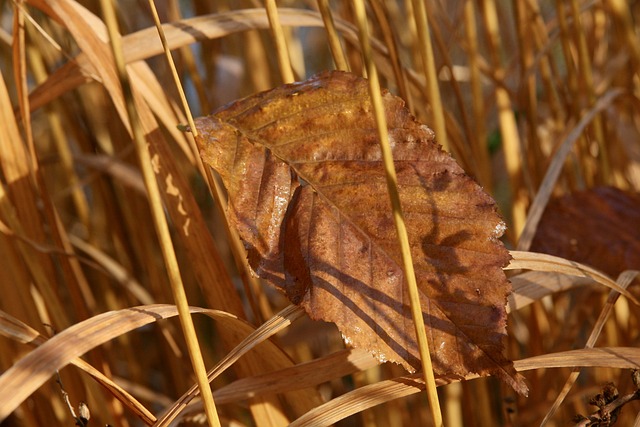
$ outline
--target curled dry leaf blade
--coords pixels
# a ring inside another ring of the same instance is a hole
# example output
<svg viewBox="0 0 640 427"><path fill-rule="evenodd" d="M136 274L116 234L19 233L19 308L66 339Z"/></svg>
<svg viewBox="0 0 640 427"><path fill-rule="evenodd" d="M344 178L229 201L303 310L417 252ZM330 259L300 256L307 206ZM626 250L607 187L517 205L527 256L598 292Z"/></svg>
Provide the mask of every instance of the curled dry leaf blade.
<svg viewBox="0 0 640 427"><path fill-rule="evenodd" d="M400 363L411 372L420 366L417 345L386 188L384 170L366 81L348 72L327 72L300 83L287 85L240 100L196 121L202 158L219 173L229 193L229 219L245 243L253 271L286 293L291 301L302 306L312 318L335 322L349 344L369 350L380 359ZM384 104L398 177L398 184L409 235L435 371L440 374L465 375L469 373L497 376L523 394L527 387L503 353L506 318L505 303L511 288L502 271L510 256L498 239L505 230L493 200L436 144L433 132L410 115L402 100L384 92Z"/></svg>
<svg viewBox="0 0 640 427"><path fill-rule="evenodd" d="M130 394L88 363L79 358L70 359L70 363L83 370L97 381L128 407L147 424L151 424L155 421L155 417L151 413ZM21 343L35 345L42 345L47 339L42 336L35 330L14 317L0 310L0 334Z"/></svg>
<svg viewBox="0 0 640 427"><path fill-rule="evenodd" d="M383 403L417 393L425 389L424 382L418 373L378 382L361 387L337 397L314 409L292 422L289 426L321 426L330 425L346 418L354 414ZM636 348L622 347L607 347L603 348L582 349L542 355L513 362L515 367L519 371L549 368L570 367L613 367L623 369L632 369L640 364L640 350ZM436 382L439 386L461 380L450 376L441 376L436 378ZM474 379L476 375L469 375L464 379Z"/></svg>
<svg viewBox="0 0 640 427"><path fill-rule="evenodd" d="M142 326L161 320L177 316L177 310L174 305L154 304L106 312L76 324L54 336L45 342L31 331L6 315L0 316L0 332L22 342L42 343L39 347L33 350L0 375L0 423L40 386L51 377L54 373L88 351L118 336L122 335ZM246 337L254 331L253 327L230 313L191 306L191 313L202 313L219 322L221 327L239 337ZM259 348L260 356L269 367L274 368L285 365L281 359L289 360L287 355L278 347L268 340L261 343Z"/></svg>

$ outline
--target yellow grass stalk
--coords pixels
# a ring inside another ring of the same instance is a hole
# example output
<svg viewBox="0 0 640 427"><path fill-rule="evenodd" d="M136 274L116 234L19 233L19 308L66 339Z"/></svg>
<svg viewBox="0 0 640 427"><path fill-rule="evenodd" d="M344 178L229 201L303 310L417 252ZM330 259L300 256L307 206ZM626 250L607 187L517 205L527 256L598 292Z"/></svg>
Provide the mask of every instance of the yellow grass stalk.
<svg viewBox="0 0 640 427"><path fill-rule="evenodd" d="M588 104L592 105L596 100L591 62L589 56L589 51L580 12L580 6L577 0L570 0L571 10L573 17L573 31L577 39L579 71L578 75L582 77L584 85L583 88L586 92ZM599 113L593 120L593 135L598 148L602 180L605 184L610 182L610 168L607 148L605 142L602 118ZM591 177L587 175L586 179L590 181Z"/></svg>
<svg viewBox="0 0 640 427"><path fill-rule="evenodd" d="M469 172L475 173L471 167L475 163L470 151L470 147L473 132L469 123L466 104L461 91L455 71L455 67L449 52L445 38L448 39L449 34L444 35L438 26L432 24L431 31L436 45L439 50L443 67L442 71L448 73L448 81L459 109L459 115L454 116L450 110L446 112L443 105L443 112L445 119L445 127L448 132L447 138L450 151L456 158L461 165Z"/></svg>
<svg viewBox="0 0 640 427"><path fill-rule="evenodd" d="M170 68L171 74L174 80L183 108L184 108L189 126L192 130L194 136L198 134L193 120L193 116L188 105L185 93L183 88L174 62L170 51L168 47L168 43L159 18L158 13L153 0L149 0L149 5L156 28L163 47L163 52ZM195 144L191 144L196 159L200 159ZM204 169L201 160L200 162L196 161L196 165L202 173Z"/></svg>
<svg viewBox="0 0 640 427"><path fill-rule="evenodd" d="M410 111L412 108L412 100L409 92L407 88L406 76L400 58L394 34L394 29L389 18L388 8L386 4L379 0L374 0L370 2L373 11L379 24L381 34L382 34L389 56L388 60L393 68L395 80L399 96L404 99Z"/></svg>
<svg viewBox="0 0 640 427"><path fill-rule="evenodd" d="M467 56L470 72L471 98L472 108L474 116L473 127L474 125L474 140L470 141L472 152L476 167L476 178L490 195L493 187L491 173L491 165L489 160L485 122L486 121L484 96L480 70L480 55L478 49L478 35L476 25L476 17L475 0L465 0L464 9L464 22L465 34L467 45Z"/></svg>
<svg viewBox="0 0 640 427"><path fill-rule="evenodd" d="M223 359L216 364L207 374L209 382L216 378L250 350L262 343L272 336L288 327L294 321L305 314L301 307L290 305L284 309L245 337L237 346L225 355ZM180 414L198 394L198 387L192 386L189 390L182 395L173 405L166 410L156 423L156 427L168 427Z"/></svg>
<svg viewBox="0 0 640 427"><path fill-rule="evenodd" d="M546 92L547 100L551 112L557 123L564 121L564 113L561 106L558 91L554 83L554 79L557 75L557 81L561 81L566 78L561 76L556 65L546 25L543 19L539 4L533 0L527 0L528 7L531 9L530 15L534 23L532 27L534 35L533 39L537 50L543 53L539 58L540 77Z"/></svg>
<svg viewBox="0 0 640 427"><path fill-rule="evenodd" d="M188 47L180 48L179 52L185 68L192 82L202 111L210 111L211 109L203 80L197 68L197 63L192 50ZM177 1L169 1L167 5L169 19L174 22L178 21L182 18L180 9Z"/></svg>
<svg viewBox="0 0 640 427"><path fill-rule="evenodd" d="M500 59L501 49L498 19L495 0L485 0L483 4L483 14L488 34L488 46L495 78L497 82L495 92L499 123L507 171L509 178L512 196L511 207L514 240L517 241L524 226L526 217L526 194L521 190L523 169L521 157L521 143L509 94L504 86L506 74Z"/></svg>
<svg viewBox="0 0 640 427"><path fill-rule="evenodd" d="M636 64L633 70L637 77L640 77L640 47L632 19L633 14L629 8L629 4L623 0L607 0L605 3L607 4L611 12L613 18L617 20L621 25L620 31L621 31L632 61ZM637 91L640 83L636 78L635 83L635 87Z"/></svg>
<svg viewBox="0 0 640 427"><path fill-rule="evenodd" d="M535 23L532 16L533 12L529 10L526 2L514 2L514 21L516 25L517 37L517 45L519 50L520 80L520 86L518 96L522 101L522 108L527 125L525 143L526 149L524 153L527 159L528 174L533 182L527 182L528 185L537 184L536 179L537 175L534 171L537 165L541 164L542 159L538 156L539 150L539 143L537 135L539 113L538 108L538 95L534 39L533 35Z"/></svg>
<svg viewBox="0 0 640 427"><path fill-rule="evenodd" d="M417 28L418 44L428 91L429 101L433 110L434 121L433 125L438 141L446 151L450 151L445 123L444 113L438 81L438 73L435 65L435 61L426 10L425 2L421 0L412 0L413 10L413 14Z"/></svg>
<svg viewBox="0 0 640 427"><path fill-rule="evenodd" d="M272 88L271 79L271 73L269 65L268 56L259 31L248 31L243 34L244 40L244 59L246 63L246 68L251 70L248 76L252 84L253 91L258 92L267 90Z"/></svg>
<svg viewBox="0 0 640 427"><path fill-rule="evenodd" d="M578 71L574 61L572 36L573 32L569 25L566 14L566 10L567 5L565 0L556 0L555 2L560 41L562 48L566 76L563 80L568 88L568 94L563 101L566 109L565 116L570 117L578 117L580 112L580 101L581 93L579 87ZM578 177L584 181L588 168L584 168L578 159L582 158L581 153L587 152L586 135L581 135L579 141L575 146L576 158L577 161L572 161L574 172ZM562 129L564 123L560 123L560 129Z"/></svg>
<svg viewBox="0 0 640 427"><path fill-rule="evenodd" d="M406 103L407 108L411 111L414 116L418 116L415 103L415 98L422 96L417 90L414 92L411 90L407 74L409 69L415 74L415 64L411 64L412 60L409 56L410 52L407 47L405 42L409 40L416 40L415 31L415 24L412 19L407 19L410 14L405 11L403 2L389 2L381 0L374 0L372 4L379 4L384 11L385 21L390 28L389 31L392 38L391 43L385 41L389 48L394 50L389 52L388 59L394 69L394 74L399 81L396 82L398 94L403 98ZM408 63L404 65L403 59L406 59ZM375 46L372 45L375 51Z"/></svg>
<svg viewBox="0 0 640 427"><path fill-rule="evenodd" d="M276 49L278 62L282 79L284 83L291 83L295 81L286 41L284 34L278 15L277 6L275 0L265 0L265 6Z"/></svg>
<svg viewBox="0 0 640 427"><path fill-rule="evenodd" d="M171 70L173 78L179 93L181 102L187 118L194 139L199 135L193 121L193 117L191 112L170 51L168 42L157 12L154 2L150 1L150 7L152 14L163 48L164 53ZM239 271L243 272L243 280L254 293L259 290L259 285L258 280L250 273L248 264L245 261L245 253L237 233L229 227L226 227L227 235L230 242L230 247ZM226 202L223 195L224 194L218 182L213 176L209 168L202 164L202 160L198 154L198 150L193 139L189 139L194 155L194 163L203 176L207 178L206 181L222 216L225 217L226 209ZM260 318L261 314L270 317L270 309L263 298L260 305L261 310L255 309L256 317Z"/></svg>
<svg viewBox="0 0 640 427"><path fill-rule="evenodd" d="M323 19L324 27L326 31L330 49L332 54L336 69L345 71L349 71L349 66L341 43L339 38L328 2L328 0L318 0L318 7Z"/></svg>
<svg viewBox="0 0 640 427"><path fill-rule="evenodd" d="M210 386L207 379L205 366L192 319L189 312L189 307L167 222L165 217L158 185L138 116L133 100L133 96L123 56L120 35L118 31L113 5L107 0L101 0L101 5L108 31L115 63L126 101L126 107L143 176L148 193L153 222L159 239L162 252L168 273L174 299L178 308L180 320L192 365L202 394L209 427L221 426L219 420Z"/></svg>
<svg viewBox="0 0 640 427"><path fill-rule="evenodd" d="M421 358L423 373L427 387L427 395L434 424L438 427L442 425L442 419L431 361L428 342L425 331L424 322L406 228L402 212L397 184L397 178L388 136L388 132L377 73L372 57L365 7L363 0L354 0L354 6L363 58L365 62L369 81L371 99L374 110L387 181L387 185L393 212L394 221L402 254L403 268L410 298L411 309Z"/></svg>

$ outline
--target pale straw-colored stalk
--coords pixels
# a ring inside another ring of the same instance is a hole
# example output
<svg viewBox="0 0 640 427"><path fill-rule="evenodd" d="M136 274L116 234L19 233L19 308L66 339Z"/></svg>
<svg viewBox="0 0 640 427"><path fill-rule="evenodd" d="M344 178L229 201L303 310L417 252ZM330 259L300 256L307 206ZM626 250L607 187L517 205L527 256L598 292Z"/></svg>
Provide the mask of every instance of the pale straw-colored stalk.
<svg viewBox="0 0 640 427"><path fill-rule="evenodd" d="M594 82L589 50L580 13L580 6L577 0L571 0L570 3L573 16L573 31L577 39L578 57L580 73L578 75L582 77L584 85L582 89L586 91L589 105L593 105L596 101L596 96L594 88ZM602 176L604 183L608 183L610 179L610 168L607 148L605 144L602 118L599 114L594 118L592 126L594 139L598 147L598 151ZM590 176L586 176L588 181Z"/></svg>
<svg viewBox="0 0 640 427"><path fill-rule="evenodd" d="M368 76L371 100L375 115L386 176L388 189L392 207L394 221L401 249L403 266L409 295L411 308L421 359L424 378L427 386L427 395L434 424L438 426L442 426L442 418L428 344L415 274L411 254L408 236L401 208L395 167L390 146L387 126L377 72L373 61L369 39L365 7L362 0L354 0L354 6L359 34L359 38Z"/></svg>
<svg viewBox="0 0 640 427"><path fill-rule="evenodd" d="M491 58L491 63L496 81L495 94L498 112L499 126L503 144L506 168L509 178L512 194L512 229L514 240L517 240L525 224L527 199L521 187L523 170L521 144L513 109L509 93L505 85L506 72L501 62L501 46L499 32L499 25L495 0L486 0L483 4L485 24L487 28L488 36L487 40Z"/></svg>
<svg viewBox="0 0 640 427"><path fill-rule="evenodd" d="M276 48L276 52L279 66L282 79L284 83L291 83L295 81L290 58L283 30L279 20L277 6L275 0L265 0L265 6L273 37Z"/></svg>
<svg viewBox="0 0 640 427"><path fill-rule="evenodd" d="M192 318L189 311L189 307L181 276L168 225L165 217L158 185L142 130L141 123L134 104L133 95L124 61L120 36L112 3L107 0L101 0L101 6L108 31L115 63L126 102L127 113L131 126L135 146L148 195L151 213L170 281L173 295L179 314L180 320L191 361L203 399L209 427L215 427L220 425L211 390L207 378L207 374Z"/></svg>
<svg viewBox="0 0 640 427"><path fill-rule="evenodd" d="M348 62L340 41L331 12L328 2L328 0L318 0L318 6L324 23L324 27L326 31L330 49L332 54L336 69L345 71L349 71L349 67Z"/></svg>
<svg viewBox="0 0 640 427"><path fill-rule="evenodd" d="M416 24L418 39L418 45L422 62L428 90L429 101L432 107L434 121L433 126L439 142L445 150L450 151L446 129L444 113L438 82L438 74L436 69L434 56L426 10L425 2L421 0L412 0L414 16Z"/></svg>
<svg viewBox="0 0 640 427"><path fill-rule="evenodd" d="M474 119L473 121L475 141L470 141L472 152L475 161L476 169L476 177L480 183L488 193L492 193L492 186L491 165L487 145L487 134L485 124L485 107L480 68L480 56L478 48L478 36L476 24L475 0L465 0L464 15L465 39L467 43L467 55L469 66L471 91L472 93L471 100Z"/></svg>

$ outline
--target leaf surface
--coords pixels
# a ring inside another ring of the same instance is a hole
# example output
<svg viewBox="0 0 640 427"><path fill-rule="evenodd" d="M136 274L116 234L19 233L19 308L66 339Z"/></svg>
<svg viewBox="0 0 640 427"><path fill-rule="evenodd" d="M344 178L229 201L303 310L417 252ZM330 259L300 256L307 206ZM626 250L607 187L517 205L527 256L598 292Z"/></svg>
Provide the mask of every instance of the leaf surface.
<svg viewBox="0 0 640 427"><path fill-rule="evenodd" d="M593 189L577 192L552 200L547 207L541 219L531 246L532 251L542 252L590 265L614 278L623 271L629 269L640 269L640 195L636 193L626 192L613 187L599 187Z"/></svg>
<svg viewBox="0 0 640 427"><path fill-rule="evenodd" d="M287 85L240 100L196 121L202 158L219 173L229 194L229 220L237 229L247 249L250 265L259 276L283 290L293 303L301 305L312 318L336 323L348 344L368 350L381 360L399 363L411 372L421 366L387 189L377 133L366 81L350 73L328 71L303 82ZM523 394L527 387L503 353L506 319L505 303L511 288L501 268L509 262L508 252L498 240L505 228L492 199L435 143L433 132L413 118L400 99L384 91L384 103L403 210L405 215L435 372L445 375L496 375Z"/></svg>

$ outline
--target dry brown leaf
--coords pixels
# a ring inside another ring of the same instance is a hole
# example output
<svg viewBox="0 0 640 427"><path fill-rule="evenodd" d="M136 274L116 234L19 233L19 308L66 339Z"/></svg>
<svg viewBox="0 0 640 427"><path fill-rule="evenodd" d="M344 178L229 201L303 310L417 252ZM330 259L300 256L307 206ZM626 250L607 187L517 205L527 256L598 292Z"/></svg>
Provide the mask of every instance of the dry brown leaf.
<svg viewBox="0 0 640 427"><path fill-rule="evenodd" d="M592 266L612 277L627 269L640 269L640 195L626 192L612 187L601 187L590 190L574 193L550 202L543 215L532 243L531 250L551 254Z"/></svg>
<svg viewBox="0 0 640 427"><path fill-rule="evenodd" d="M328 72L304 82L288 85L235 102L196 122L203 160L219 173L229 193L229 220L243 239L253 271L285 292L291 301L304 307L312 318L335 322L349 344L369 350L380 359L399 363L412 372L420 366L418 350L385 183L385 175L366 81L350 73ZM503 353L506 318L505 303L511 288L502 271L510 256L498 239L505 230L493 200L435 143L433 132L412 117L400 99L385 92L384 102L401 198L405 214L435 372L462 376L472 373L497 376L523 394L527 387Z"/></svg>

